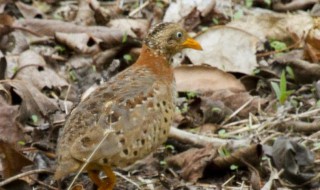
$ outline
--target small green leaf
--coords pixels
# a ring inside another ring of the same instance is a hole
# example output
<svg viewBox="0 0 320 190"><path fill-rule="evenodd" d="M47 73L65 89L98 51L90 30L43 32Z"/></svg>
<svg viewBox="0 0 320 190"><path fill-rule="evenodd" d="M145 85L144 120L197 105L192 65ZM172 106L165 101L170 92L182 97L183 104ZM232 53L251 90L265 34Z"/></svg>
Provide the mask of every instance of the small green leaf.
<svg viewBox="0 0 320 190"><path fill-rule="evenodd" d="M215 25L218 25L219 24L219 20L215 18L213 18L212 21Z"/></svg>
<svg viewBox="0 0 320 190"><path fill-rule="evenodd" d="M215 113L220 113L222 111L221 108L217 107L214 107L210 110Z"/></svg>
<svg viewBox="0 0 320 190"><path fill-rule="evenodd" d="M56 51L60 53L64 53L66 51L66 47L61 45L56 45L54 48Z"/></svg>
<svg viewBox="0 0 320 190"><path fill-rule="evenodd" d="M166 145L165 148L166 149L173 151L175 150L174 146L172 145Z"/></svg>
<svg viewBox="0 0 320 190"><path fill-rule="evenodd" d="M233 18L233 20L237 20L243 17L244 16L243 11L244 10L240 9L238 11L234 13Z"/></svg>
<svg viewBox="0 0 320 190"><path fill-rule="evenodd" d="M282 104L284 104L288 97L293 91L287 91L287 84L285 71L283 70L281 74L280 81L280 97L279 102Z"/></svg>
<svg viewBox="0 0 320 190"><path fill-rule="evenodd" d="M125 32L122 37L122 43L126 43L127 41L127 36L128 38L127 32Z"/></svg>
<svg viewBox="0 0 320 190"><path fill-rule="evenodd" d="M253 4L253 0L245 0L245 3L246 7L250 8L250 6L251 8Z"/></svg>
<svg viewBox="0 0 320 190"><path fill-rule="evenodd" d="M271 4L271 0L264 0L264 1L269 7Z"/></svg>
<svg viewBox="0 0 320 190"><path fill-rule="evenodd" d="M287 91L287 86L286 73L284 69L281 74L280 80L280 84L278 85L277 83L273 82L271 82L271 85L276 95L279 102L279 103L283 105L287 100L288 98L294 91L292 90Z"/></svg>
<svg viewBox="0 0 320 190"><path fill-rule="evenodd" d="M233 164L230 166L231 171L232 169L233 171L238 169L238 166Z"/></svg>
<svg viewBox="0 0 320 190"><path fill-rule="evenodd" d="M32 114L31 119L34 124L38 122L38 116L37 115L33 115Z"/></svg>
<svg viewBox="0 0 320 190"><path fill-rule="evenodd" d="M318 100L316 104L316 105L319 109L320 105L320 100Z"/></svg>
<svg viewBox="0 0 320 190"><path fill-rule="evenodd" d="M128 62L132 61L132 56L130 54L126 54L122 57Z"/></svg>
<svg viewBox="0 0 320 190"><path fill-rule="evenodd" d="M230 152L224 147L220 148L219 147L218 152L221 157L226 157L230 155Z"/></svg>
<svg viewBox="0 0 320 190"><path fill-rule="evenodd" d="M320 148L320 142L315 143L313 144L314 148Z"/></svg>
<svg viewBox="0 0 320 190"><path fill-rule="evenodd" d="M13 73L16 74L19 68L20 67L17 66L13 67Z"/></svg>
<svg viewBox="0 0 320 190"><path fill-rule="evenodd" d="M97 72L96 67L95 65L92 65L92 68L93 72Z"/></svg>
<svg viewBox="0 0 320 190"><path fill-rule="evenodd" d="M218 131L218 135L221 137L226 137L226 130L224 129L222 129Z"/></svg>
<svg viewBox="0 0 320 190"><path fill-rule="evenodd" d="M167 162L163 160L161 161L160 162L161 167L162 166L166 166L167 164Z"/></svg>
<svg viewBox="0 0 320 190"><path fill-rule="evenodd" d="M175 113L180 114L181 114L181 109L180 111L179 107L175 107Z"/></svg>
<svg viewBox="0 0 320 190"><path fill-rule="evenodd" d="M192 99L196 97L197 95L197 93L195 92L190 92L192 91L188 92L187 91L187 95L186 93L188 99Z"/></svg>
<svg viewBox="0 0 320 190"><path fill-rule="evenodd" d="M253 70L253 75L257 75L261 72L260 69L257 68Z"/></svg>
<svg viewBox="0 0 320 190"><path fill-rule="evenodd" d="M16 142L20 145L24 146L26 143L27 142L25 142L21 140L21 141Z"/></svg>
<svg viewBox="0 0 320 190"><path fill-rule="evenodd" d="M290 66L286 66L286 71L288 75L289 78L291 79L295 79L294 71L293 70Z"/></svg>
<svg viewBox="0 0 320 190"><path fill-rule="evenodd" d="M189 108L188 109L188 104L186 103L184 103L182 109L181 108L181 113L186 113L187 112Z"/></svg>
<svg viewBox="0 0 320 190"><path fill-rule="evenodd" d="M278 84L274 82L271 82L271 85L275 93L278 100L279 100L281 95L280 94L280 89Z"/></svg>
<svg viewBox="0 0 320 190"><path fill-rule="evenodd" d="M208 30L209 28L205 26L203 27L201 27L201 31L204 32Z"/></svg>
<svg viewBox="0 0 320 190"><path fill-rule="evenodd" d="M75 71L74 70L70 70L69 73L69 78L73 81L77 81L77 75Z"/></svg>
<svg viewBox="0 0 320 190"><path fill-rule="evenodd" d="M287 45L285 43L278 41L274 40L276 41L272 41L270 44L270 46L276 50L277 51L282 51L287 49Z"/></svg>

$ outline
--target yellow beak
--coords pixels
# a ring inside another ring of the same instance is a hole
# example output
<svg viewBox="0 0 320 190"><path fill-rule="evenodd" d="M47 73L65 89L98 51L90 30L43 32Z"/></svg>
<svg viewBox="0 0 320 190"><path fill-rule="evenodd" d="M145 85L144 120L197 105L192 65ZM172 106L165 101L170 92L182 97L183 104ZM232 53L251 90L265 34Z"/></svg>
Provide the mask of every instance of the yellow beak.
<svg viewBox="0 0 320 190"><path fill-rule="evenodd" d="M183 47L186 48L190 48L198 50L203 50L201 46L195 39L188 37L182 44Z"/></svg>

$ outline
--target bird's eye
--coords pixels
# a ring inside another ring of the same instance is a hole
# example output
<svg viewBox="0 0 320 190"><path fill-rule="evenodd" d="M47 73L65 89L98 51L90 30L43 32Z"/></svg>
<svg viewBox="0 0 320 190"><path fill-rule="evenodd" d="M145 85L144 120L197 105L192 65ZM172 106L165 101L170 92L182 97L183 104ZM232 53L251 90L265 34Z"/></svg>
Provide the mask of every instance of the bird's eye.
<svg viewBox="0 0 320 190"><path fill-rule="evenodd" d="M181 33L183 32L177 32L176 35L177 38L181 38L183 34Z"/></svg>

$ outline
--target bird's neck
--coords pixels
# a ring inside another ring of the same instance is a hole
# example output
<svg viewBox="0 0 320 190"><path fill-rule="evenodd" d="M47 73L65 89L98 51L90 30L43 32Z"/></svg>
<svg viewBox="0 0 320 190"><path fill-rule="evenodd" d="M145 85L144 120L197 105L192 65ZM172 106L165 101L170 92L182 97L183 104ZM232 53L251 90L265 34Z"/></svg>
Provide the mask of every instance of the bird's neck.
<svg viewBox="0 0 320 190"><path fill-rule="evenodd" d="M173 80L173 70L170 63L170 56L167 56L161 55L156 52L145 45L143 45L141 51L140 55L134 66L143 66L148 68L155 74L167 80Z"/></svg>

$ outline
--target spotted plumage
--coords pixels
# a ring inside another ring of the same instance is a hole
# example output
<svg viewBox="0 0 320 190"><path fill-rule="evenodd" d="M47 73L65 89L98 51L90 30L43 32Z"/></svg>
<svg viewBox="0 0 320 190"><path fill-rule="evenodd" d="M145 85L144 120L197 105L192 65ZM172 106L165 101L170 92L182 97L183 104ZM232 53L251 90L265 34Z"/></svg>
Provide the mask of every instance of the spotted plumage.
<svg viewBox="0 0 320 190"><path fill-rule="evenodd" d="M175 93L173 71L168 61L172 55L184 48L188 48L201 49L200 45L190 38L188 36L185 30L173 23L167 23L158 25L152 29L146 38L143 45L140 56L135 64L117 75L101 86L79 104L71 113L61 133L57 149L58 161L58 166L55 175L56 180L62 178L73 172L77 172L88 159L90 155L94 152L86 167L89 177L99 186L99 190L111 190L115 182L115 176L110 167L125 167L146 156L166 141L173 118L175 108L174 103ZM107 183L103 183L100 179L96 171L103 170L108 177Z"/></svg>

